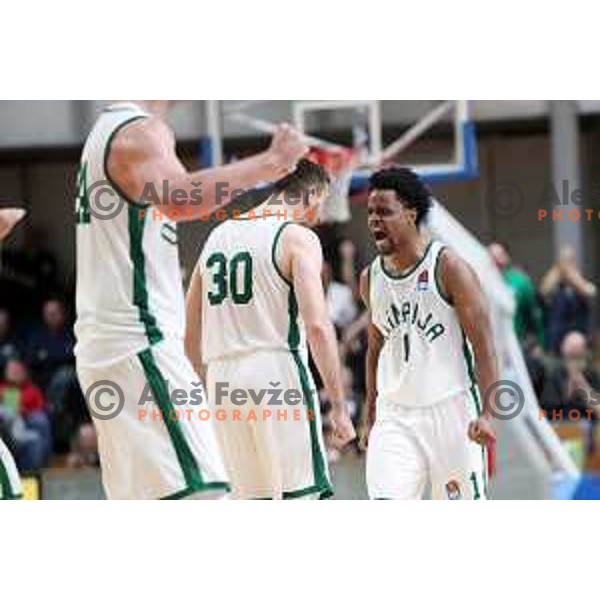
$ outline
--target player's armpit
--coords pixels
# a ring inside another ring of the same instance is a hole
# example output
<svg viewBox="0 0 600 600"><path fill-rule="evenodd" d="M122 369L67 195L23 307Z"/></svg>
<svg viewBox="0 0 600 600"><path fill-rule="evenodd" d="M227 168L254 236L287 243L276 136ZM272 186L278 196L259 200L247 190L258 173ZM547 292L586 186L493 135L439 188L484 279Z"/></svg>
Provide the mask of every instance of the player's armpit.
<svg viewBox="0 0 600 600"><path fill-rule="evenodd" d="M191 277L186 297L186 317L185 340L185 348L186 354L196 372L204 383L205 379L205 368L202 361L201 350L202 322L202 283L200 273L198 267L196 267Z"/></svg>
<svg viewBox="0 0 600 600"><path fill-rule="evenodd" d="M377 327L370 321L367 330L367 349L365 361L366 377L366 395L363 419L362 446L366 448L368 437L371 429L375 421L376 415L377 383L377 367L381 350L385 341L383 336Z"/></svg>
<svg viewBox="0 0 600 600"><path fill-rule="evenodd" d="M113 186L131 202L143 204L152 204L155 209L166 212L173 207L170 196L165 197L163 182L167 181L173 191L172 182L176 182L186 175L186 170L177 158L175 151L175 139L170 129L159 118L149 117L134 121L119 130L107 149L108 154L105 166L106 174ZM186 205L177 205L183 215L186 209Z"/></svg>
<svg viewBox="0 0 600 600"><path fill-rule="evenodd" d="M370 279L370 267L366 267L361 273L359 281L359 289L360 295L364 304L368 310L370 306L369 277Z"/></svg>
<svg viewBox="0 0 600 600"><path fill-rule="evenodd" d="M450 249L445 249L440 257L441 263L441 278L445 293L454 307L463 332L472 345L480 390L485 401L487 392L498 379L498 368L488 303L478 278L473 269ZM484 402L483 413L486 417L489 413L489 406Z"/></svg>

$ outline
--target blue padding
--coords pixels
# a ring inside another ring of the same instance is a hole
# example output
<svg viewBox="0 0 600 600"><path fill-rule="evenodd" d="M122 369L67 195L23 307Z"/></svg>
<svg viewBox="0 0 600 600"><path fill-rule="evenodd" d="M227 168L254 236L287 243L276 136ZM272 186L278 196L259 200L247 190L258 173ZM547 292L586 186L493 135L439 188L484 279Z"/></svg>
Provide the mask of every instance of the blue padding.
<svg viewBox="0 0 600 600"><path fill-rule="evenodd" d="M199 156L200 164L202 168L208 168L213 166L213 155L212 157L213 144L211 138L208 136L203 136L199 142Z"/></svg>
<svg viewBox="0 0 600 600"><path fill-rule="evenodd" d="M580 500L596 500L600 499L600 475L594 474L583 474L580 479L574 494L573 499Z"/></svg>
<svg viewBox="0 0 600 600"><path fill-rule="evenodd" d="M476 134L475 123L471 122L465 122L462 127L462 138L464 163L457 169L428 174L420 176L425 183L441 183L463 181L471 180L479 176ZM362 173L353 176L351 181L350 194L355 193L364 189L368 184L369 176Z"/></svg>

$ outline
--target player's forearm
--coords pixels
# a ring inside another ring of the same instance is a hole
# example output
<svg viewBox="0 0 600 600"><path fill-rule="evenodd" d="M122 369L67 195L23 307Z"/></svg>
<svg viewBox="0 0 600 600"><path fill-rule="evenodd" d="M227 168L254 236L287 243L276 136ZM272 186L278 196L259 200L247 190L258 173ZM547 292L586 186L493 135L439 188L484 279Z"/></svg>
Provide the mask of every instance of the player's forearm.
<svg viewBox="0 0 600 600"><path fill-rule="evenodd" d="M344 396L341 373L341 368L334 328L330 322L317 322L306 325L307 333L307 341L316 365L323 381L326 392L333 405L339 407L343 406L344 402Z"/></svg>
<svg viewBox="0 0 600 600"><path fill-rule="evenodd" d="M490 405L495 402L494 394L491 392L495 389L494 385L499 381L498 364L496 354L493 346L491 328L486 333L482 332L477 334L471 341L475 356L475 365L478 378L479 388L483 396L483 401L482 412L483 416L491 416Z"/></svg>
<svg viewBox="0 0 600 600"><path fill-rule="evenodd" d="M178 206L171 202L172 212L178 213L179 220L195 220L200 218L204 215L211 214L220 208L224 208L238 195L261 182L272 182L284 174L281 163L270 152L264 152L251 157L225 166L188 173L173 182L173 189L177 188L183 190L188 201Z"/></svg>
<svg viewBox="0 0 600 600"><path fill-rule="evenodd" d="M370 346L368 347L366 357L366 388L365 411L367 425L370 426L374 423L376 414L376 399L377 395L376 380L376 371L379 352L377 352Z"/></svg>

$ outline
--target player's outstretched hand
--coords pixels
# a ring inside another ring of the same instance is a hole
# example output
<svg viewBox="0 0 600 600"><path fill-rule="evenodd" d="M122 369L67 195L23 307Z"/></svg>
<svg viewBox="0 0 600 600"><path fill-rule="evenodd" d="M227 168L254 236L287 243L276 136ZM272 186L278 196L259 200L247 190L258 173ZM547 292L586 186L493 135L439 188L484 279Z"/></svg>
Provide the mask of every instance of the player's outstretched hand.
<svg viewBox="0 0 600 600"><path fill-rule="evenodd" d="M344 448L348 443L355 439L356 435L352 422L345 407L340 408L333 408L330 417L332 432L332 441L335 448L340 449Z"/></svg>
<svg viewBox="0 0 600 600"><path fill-rule="evenodd" d="M0 209L0 240L4 239L12 230L18 222L22 220L26 213L25 209L17 208L6 208L4 209Z"/></svg>
<svg viewBox="0 0 600 600"><path fill-rule="evenodd" d="M281 124L277 128L273 136L269 150L273 158L277 170L280 171L280 175L283 176L290 172L295 168L298 161L307 153L309 149L305 142L304 137L298 130L288 124Z"/></svg>
<svg viewBox="0 0 600 600"><path fill-rule="evenodd" d="M491 422L491 418L482 416L470 423L468 431L469 438L473 441L483 446L487 446L496 441L496 435Z"/></svg>

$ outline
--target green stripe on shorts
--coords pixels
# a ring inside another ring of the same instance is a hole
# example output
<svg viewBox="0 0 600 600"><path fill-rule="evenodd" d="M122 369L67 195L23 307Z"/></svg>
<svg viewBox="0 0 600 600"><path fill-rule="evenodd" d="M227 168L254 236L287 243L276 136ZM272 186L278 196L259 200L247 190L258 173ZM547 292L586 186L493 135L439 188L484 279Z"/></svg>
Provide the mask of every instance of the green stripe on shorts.
<svg viewBox="0 0 600 600"><path fill-rule="evenodd" d="M198 465L191 450L178 420L169 418L172 407L169 397L167 385L150 349L146 349L138 354L146 377L152 391L154 399L159 408L166 427L186 483L186 492L190 493L210 488L210 484L204 482Z"/></svg>
<svg viewBox="0 0 600 600"><path fill-rule="evenodd" d="M12 487L9 475L4 463L0 459L0 500L12 500L20 498L22 496L20 494L16 494Z"/></svg>

